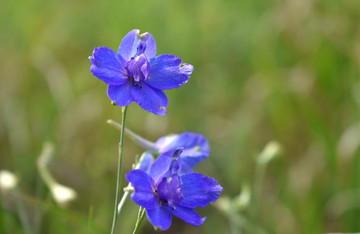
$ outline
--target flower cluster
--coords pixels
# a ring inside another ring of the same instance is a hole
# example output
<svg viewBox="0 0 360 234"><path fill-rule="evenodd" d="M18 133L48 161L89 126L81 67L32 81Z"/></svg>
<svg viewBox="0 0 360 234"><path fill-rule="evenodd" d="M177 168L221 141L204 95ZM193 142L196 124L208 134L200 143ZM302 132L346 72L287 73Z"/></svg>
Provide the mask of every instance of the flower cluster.
<svg viewBox="0 0 360 234"><path fill-rule="evenodd" d="M195 226L199 226L204 222L206 218L202 218L194 209L198 207L204 207L211 202L215 202L219 197L223 189L216 180L205 176L200 173L194 173L192 167L205 158L209 157L209 146L206 138L199 134L185 132L184 134L166 136L159 139L155 144L158 148L161 155L154 161L153 157L149 152L143 155L139 169L130 171L126 176L126 178L134 188L134 192L132 196L133 201L146 209L146 213L149 220L154 226L164 230L168 229L171 223L172 218L171 214L175 215L186 222Z"/></svg>
<svg viewBox="0 0 360 234"><path fill-rule="evenodd" d="M134 29L127 34L123 39L117 52L105 47L99 47L94 49L93 54L89 58L92 64L90 69L93 74L108 85L108 96L117 106L128 106L134 101L140 105L143 109L158 115L166 115L166 108L168 105L168 100L163 90L177 88L187 82L193 70L193 66L189 64L183 63L179 57L168 54L163 54L155 57L157 50L154 38L150 33L139 34L140 30Z"/></svg>
<svg viewBox="0 0 360 234"><path fill-rule="evenodd" d="M131 196L134 202L145 209L148 219L154 226L164 230L171 226L172 214L195 226L199 226L205 221L206 217L202 218L194 209L198 207L204 207L211 202L215 202L219 197L223 189L215 179L193 171L193 167L203 160L209 157L210 150L208 141L203 135L188 132L176 134L161 137L154 143L139 138L137 142L145 142L146 147L149 151L143 154L135 169L126 174L126 178L134 190ZM93 54L89 58L92 64L90 69L93 74L108 85L108 95L112 102L119 106L127 106L134 102L144 109L158 115L166 115L166 108L169 102L163 90L177 88L187 82L193 70L193 66L182 62L181 58L168 54L155 56L157 51L155 41L152 35L148 33L140 34L138 29L129 32L123 39L117 52L105 47L94 48ZM116 227L117 213L115 212L112 232ZM123 120L126 114L123 110ZM124 132L125 120L122 126ZM118 176L121 175L121 165ZM122 155L120 150L120 163Z"/></svg>

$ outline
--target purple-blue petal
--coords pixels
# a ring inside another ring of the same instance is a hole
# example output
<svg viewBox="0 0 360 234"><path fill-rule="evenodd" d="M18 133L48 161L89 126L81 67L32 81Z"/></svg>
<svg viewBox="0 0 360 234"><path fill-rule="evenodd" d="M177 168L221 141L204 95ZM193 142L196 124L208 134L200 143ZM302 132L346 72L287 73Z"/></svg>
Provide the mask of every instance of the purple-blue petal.
<svg viewBox="0 0 360 234"><path fill-rule="evenodd" d="M170 164L169 170L171 175L177 175L181 172L182 166L182 161L180 157L179 157L182 151L182 149L177 149L179 150L175 150L172 157L172 162Z"/></svg>
<svg viewBox="0 0 360 234"><path fill-rule="evenodd" d="M182 164L181 160L179 156L181 153L181 149L177 149L175 150L169 151L162 154L158 157L152 165L149 172L150 176L154 179L156 185L158 185L162 179L164 177L168 178L172 176L173 175L178 175L181 169L182 165Z"/></svg>
<svg viewBox="0 0 360 234"><path fill-rule="evenodd" d="M182 60L176 56L167 54L163 54L156 57L150 60L150 72L149 74L150 78L145 82L155 88L163 90L166 89L170 89L177 88L187 82L193 70L193 66L189 64L182 64Z"/></svg>
<svg viewBox="0 0 360 234"><path fill-rule="evenodd" d="M126 106L130 104L134 101L132 94L133 85L131 81L131 80L128 79L124 84L120 85L109 85L108 90L108 95L109 97L116 105L121 106Z"/></svg>
<svg viewBox="0 0 360 234"><path fill-rule="evenodd" d="M145 46L145 48L143 52L145 55L149 60L155 57L157 50L155 40L151 34L147 32L141 34L141 44L142 42ZM140 52L139 50L138 48L138 52ZM139 49L139 46L138 47Z"/></svg>
<svg viewBox="0 0 360 234"><path fill-rule="evenodd" d="M134 191L131 196L135 203L147 209L154 209L158 204L158 200L159 200L154 192L154 186L155 186L154 182L150 176L145 172L141 170L131 170L126 176L127 181L134 187Z"/></svg>
<svg viewBox="0 0 360 234"><path fill-rule="evenodd" d="M202 224L206 219L206 217L202 218L201 217L194 209L180 206L174 206L172 207L168 207L168 208L172 214L183 220L188 223L194 226L198 226Z"/></svg>
<svg viewBox="0 0 360 234"><path fill-rule="evenodd" d="M155 143L156 147L158 148L160 153L175 149L179 147L183 147L183 151L181 155L181 158L184 164L186 164L192 168L201 161L209 156L210 150L209 144L207 140L203 135L190 132L186 132L176 135L170 135L159 138Z"/></svg>
<svg viewBox="0 0 360 234"><path fill-rule="evenodd" d="M172 218L171 214L164 204L160 201L158 201L158 204L152 209L146 209L146 212L148 219L153 226L158 227L162 230L166 230L170 227Z"/></svg>
<svg viewBox="0 0 360 234"><path fill-rule="evenodd" d="M210 153L205 153L201 151L197 151L196 149L186 149L188 150L184 150L182 155L181 158L184 164L185 162L189 167L193 168L195 166L200 162L205 159L208 158L209 154Z"/></svg>
<svg viewBox="0 0 360 234"><path fill-rule="evenodd" d="M105 47L99 47L94 49L92 57L90 56L89 58L92 64L90 69L94 76L95 76L109 85L120 85L126 82L128 79L125 68L126 61L122 58L114 51L109 48Z"/></svg>
<svg viewBox="0 0 360 234"><path fill-rule="evenodd" d="M170 134L159 138L155 143L155 145L160 153L162 153L166 152L170 150L173 150L175 145L176 145L177 139L179 138L179 134Z"/></svg>
<svg viewBox="0 0 360 234"><path fill-rule="evenodd" d="M160 183L160 182L163 177L167 177L171 176L171 172L169 171L170 165L172 161L173 151L169 151L169 152L164 153L159 156L152 165L149 172L150 176L154 179L155 183L156 184Z"/></svg>
<svg viewBox="0 0 360 234"><path fill-rule="evenodd" d="M179 173L179 175L190 173L193 173L194 172L192 168L193 167L190 167L187 163L182 160L181 161L181 169ZM181 157L180 158L181 160Z"/></svg>
<svg viewBox="0 0 360 234"><path fill-rule="evenodd" d="M141 107L147 111L151 112L157 115L166 115L166 108L168 105L168 100L164 92L161 90L153 88L144 83L141 85L134 85L132 90L132 94L133 98L139 105Z"/></svg>
<svg viewBox="0 0 360 234"><path fill-rule="evenodd" d="M154 158L152 154L147 152L143 153L143 154L140 159L140 164L139 169L143 171L148 172L150 171L150 168L153 162L154 162Z"/></svg>
<svg viewBox="0 0 360 234"><path fill-rule="evenodd" d="M180 179L178 175L174 175L168 178L164 177L157 187L157 191L160 199L165 200L166 200L168 205L171 206L179 204L182 201L183 197Z"/></svg>
<svg viewBox="0 0 360 234"><path fill-rule="evenodd" d="M153 37L150 33L144 33L140 35L140 31L137 29L133 29L135 30L130 31L123 39L118 50L118 53L127 61L128 61L133 57L143 54L149 59L153 58L156 54L156 45L155 41Z"/></svg>
<svg viewBox="0 0 360 234"><path fill-rule="evenodd" d="M119 54L127 61L128 61L133 57L136 55L137 50L137 46L140 39L139 36L139 32L141 32L137 29L134 29L125 35L125 36L122 40L118 50L118 54Z"/></svg>
<svg viewBox="0 0 360 234"><path fill-rule="evenodd" d="M204 176L200 173L191 173L189 174L185 174L181 176L182 187L184 198L181 203L181 205L186 207L195 208L199 206L204 207L211 202L215 202L219 197L223 189L217 181L213 178Z"/></svg>

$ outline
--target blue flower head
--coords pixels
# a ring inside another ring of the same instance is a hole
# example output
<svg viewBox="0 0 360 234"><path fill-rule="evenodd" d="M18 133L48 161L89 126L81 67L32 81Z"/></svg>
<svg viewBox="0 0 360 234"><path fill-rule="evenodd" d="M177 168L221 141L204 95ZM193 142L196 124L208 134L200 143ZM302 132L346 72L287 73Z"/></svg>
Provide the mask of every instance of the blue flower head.
<svg viewBox="0 0 360 234"><path fill-rule="evenodd" d="M155 152L161 154L181 148L182 148L182 152L180 156L182 165L181 174L193 172L192 168L196 166L200 161L209 157L210 147L207 139L203 135L195 133L189 132L185 132L180 134L172 134L164 136L158 139L153 145ZM151 165L154 161L153 155L146 151L141 158L140 167L139 169L146 171L148 171Z"/></svg>
<svg viewBox="0 0 360 234"><path fill-rule="evenodd" d="M131 183L134 188L134 192L131 196L135 203L145 208L147 216L152 225L166 231L171 226L172 214L188 223L197 226L201 225L207 217L202 218L194 209L198 207L204 207L211 202L215 202L219 197L223 189L215 179L205 176L200 173L189 173L180 175L182 163L180 156L183 150L175 150L162 154L152 165L148 173L142 170L132 170L126 175L126 179Z"/></svg>
<svg viewBox="0 0 360 234"><path fill-rule="evenodd" d="M175 150L181 147L183 150L181 154L181 158L183 165L186 164L189 168L193 168L195 166L204 159L209 157L210 147L207 139L203 135L195 133L189 132L185 132L180 134L173 134L162 137L158 139L155 143L156 148L158 149L159 153L164 153L168 151Z"/></svg>
<svg viewBox="0 0 360 234"><path fill-rule="evenodd" d="M163 54L155 57L157 51L155 41L152 35L148 33L139 34L139 30L135 29L127 34L123 39L117 52L105 47L94 48L93 55L89 57L92 64L90 69L93 74L108 85L108 96L117 106L126 106L135 101L144 109L158 115L166 115L166 108L168 105L168 100L163 90L177 88L187 82L193 70L193 65L183 63L179 57L168 54Z"/></svg>

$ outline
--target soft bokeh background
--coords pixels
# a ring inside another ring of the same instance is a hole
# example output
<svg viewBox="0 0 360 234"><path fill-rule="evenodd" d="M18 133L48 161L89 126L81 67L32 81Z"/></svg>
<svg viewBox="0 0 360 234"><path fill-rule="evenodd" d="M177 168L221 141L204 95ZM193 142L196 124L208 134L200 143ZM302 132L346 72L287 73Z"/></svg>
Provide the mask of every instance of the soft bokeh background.
<svg viewBox="0 0 360 234"><path fill-rule="evenodd" d="M1 1L0 11L0 170L10 170L19 178L18 190L1 192L0 233L109 233L114 199L119 131L105 123L110 118L120 122L121 108L112 106L106 94L106 84L91 75L89 57L94 47L105 46L117 50L123 35L135 28L149 32L155 37L159 53L175 54L196 67L188 83L177 90L166 91L169 99L168 116L162 117L153 115L132 104L128 110L127 127L152 141L165 134L191 131L204 134L210 141L212 150L210 159L202 162L196 170L217 179L224 189L221 200L214 205L197 211L208 220L200 227L193 227L175 218L171 227L166 233L298 233L353 232L360 231L360 69L360 1L287 0L258 1L184 0L94 1L27 0L23 1ZM77 190L77 199L66 207L60 207L54 201L39 175L36 165L43 143L49 141L55 145L55 154L48 168L58 182ZM138 207L129 199L119 221L119 233L130 233L134 227ZM281 154L260 169L256 159L269 141L277 141L282 147ZM143 150L126 138L125 147L124 171L128 171L136 156ZM141 233L155 233L146 219L142 225ZM247 188L257 189L252 202L246 202ZM241 207L234 210L234 203L241 190L244 199Z"/></svg>

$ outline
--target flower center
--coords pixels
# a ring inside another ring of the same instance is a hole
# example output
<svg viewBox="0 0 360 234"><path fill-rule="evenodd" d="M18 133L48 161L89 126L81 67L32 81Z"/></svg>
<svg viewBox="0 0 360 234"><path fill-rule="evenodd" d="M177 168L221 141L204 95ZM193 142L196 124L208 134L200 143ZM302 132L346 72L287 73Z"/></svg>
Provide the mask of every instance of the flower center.
<svg viewBox="0 0 360 234"><path fill-rule="evenodd" d="M170 177L167 177L169 178L164 177L157 187L156 191L159 198L166 204L170 206L172 206L178 204L183 200L183 196L180 178L179 177L178 175L174 175Z"/></svg>
<svg viewBox="0 0 360 234"><path fill-rule="evenodd" d="M144 54L141 54L141 55L131 58L131 60L127 62L126 68L128 76L132 81L134 85L139 85L148 78L149 70L149 65L147 59Z"/></svg>

